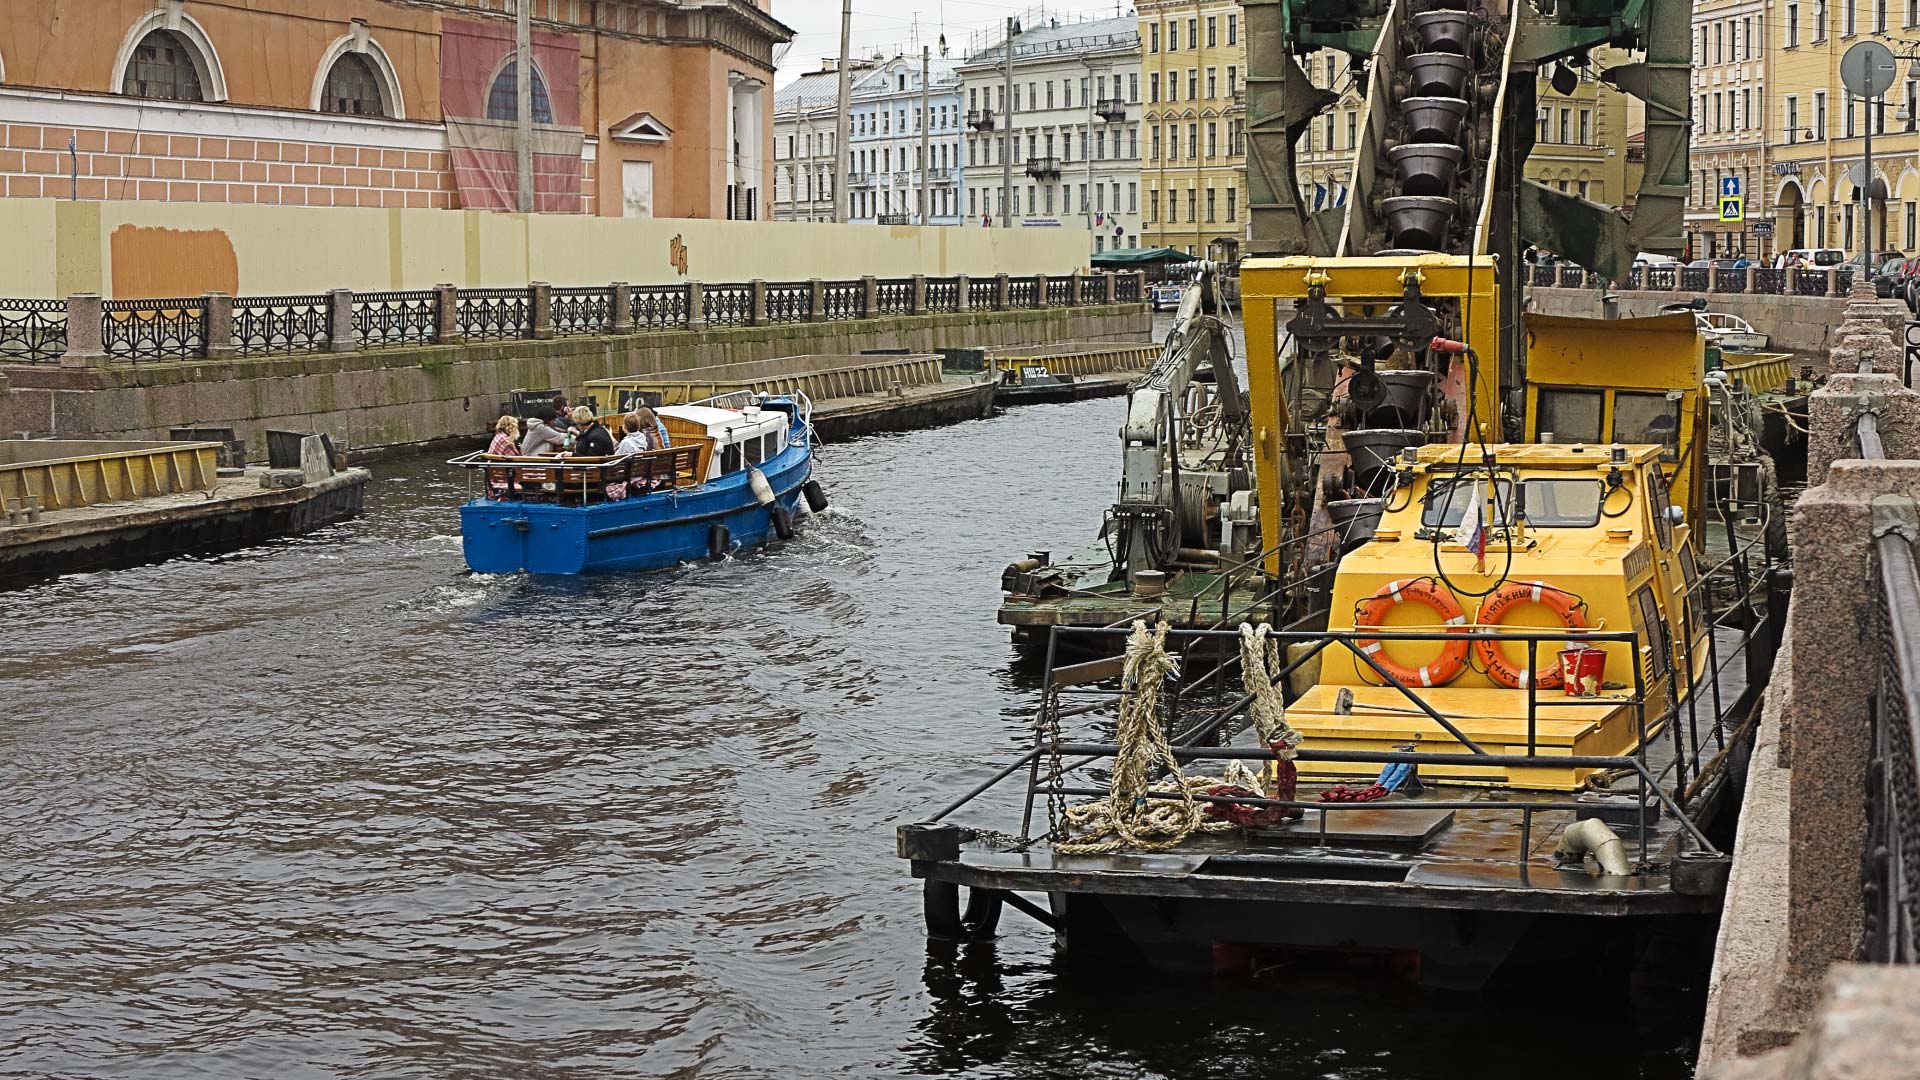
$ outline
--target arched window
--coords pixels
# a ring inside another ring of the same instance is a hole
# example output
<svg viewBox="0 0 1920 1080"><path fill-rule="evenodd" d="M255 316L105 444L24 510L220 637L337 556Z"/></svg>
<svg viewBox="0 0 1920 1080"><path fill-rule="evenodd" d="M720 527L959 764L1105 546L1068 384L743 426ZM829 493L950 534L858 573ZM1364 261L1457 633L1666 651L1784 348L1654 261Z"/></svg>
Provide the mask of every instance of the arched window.
<svg viewBox="0 0 1920 1080"><path fill-rule="evenodd" d="M142 38L134 50L126 70L121 91L125 95L159 100L206 101L193 47L183 36L173 30L155 29Z"/></svg>
<svg viewBox="0 0 1920 1080"><path fill-rule="evenodd" d="M320 100L320 111L365 116L391 117L392 111L385 100L380 81L371 63L362 55L349 52L338 57L329 70Z"/></svg>
<svg viewBox="0 0 1920 1080"><path fill-rule="evenodd" d="M513 121L517 120L517 62L510 59L494 80L489 92L486 116L491 120ZM549 124L554 123L549 95L544 81L536 65L532 75L531 96L532 119L534 123Z"/></svg>

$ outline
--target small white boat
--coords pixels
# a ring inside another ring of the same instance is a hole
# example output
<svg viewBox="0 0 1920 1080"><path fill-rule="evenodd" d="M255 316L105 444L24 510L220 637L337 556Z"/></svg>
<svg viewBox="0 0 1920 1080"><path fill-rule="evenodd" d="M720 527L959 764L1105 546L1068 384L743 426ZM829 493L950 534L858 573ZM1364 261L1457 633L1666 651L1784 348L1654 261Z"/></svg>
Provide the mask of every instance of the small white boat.
<svg viewBox="0 0 1920 1080"><path fill-rule="evenodd" d="M1743 318L1730 314L1715 312L1695 312L1695 319L1698 332L1723 351L1758 351L1767 349L1770 344L1769 336L1757 331Z"/></svg>
<svg viewBox="0 0 1920 1080"><path fill-rule="evenodd" d="M1153 311L1178 310L1183 296L1183 289L1181 285L1169 282L1153 285L1148 290L1148 300Z"/></svg>

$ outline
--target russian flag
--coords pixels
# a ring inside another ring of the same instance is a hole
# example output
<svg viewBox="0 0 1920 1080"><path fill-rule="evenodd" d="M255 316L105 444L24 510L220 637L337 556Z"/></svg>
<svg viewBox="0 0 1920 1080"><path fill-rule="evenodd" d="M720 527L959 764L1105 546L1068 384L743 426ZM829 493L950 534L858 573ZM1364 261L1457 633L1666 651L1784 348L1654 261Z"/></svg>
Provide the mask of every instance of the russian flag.
<svg viewBox="0 0 1920 1080"><path fill-rule="evenodd" d="M1474 552L1479 570L1484 571L1484 557L1487 544L1488 532L1484 518L1484 496L1480 482L1476 477L1469 491L1469 503L1462 517L1460 526L1455 536L1456 543Z"/></svg>

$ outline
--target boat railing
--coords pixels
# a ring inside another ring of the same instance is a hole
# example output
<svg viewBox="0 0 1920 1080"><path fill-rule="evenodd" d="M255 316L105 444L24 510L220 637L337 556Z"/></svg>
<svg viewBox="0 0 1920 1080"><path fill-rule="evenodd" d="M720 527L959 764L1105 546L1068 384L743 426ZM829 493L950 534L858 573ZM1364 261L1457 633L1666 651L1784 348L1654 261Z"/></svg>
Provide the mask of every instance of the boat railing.
<svg viewBox="0 0 1920 1080"><path fill-rule="evenodd" d="M488 497L498 501L558 503L564 505L589 505L611 501L654 490L676 489L699 483L700 445L684 445L607 457L593 458L495 455L480 451L449 459L448 464L467 470L470 499L476 479L483 482Z"/></svg>
<svg viewBox="0 0 1920 1080"><path fill-rule="evenodd" d="M1277 686L1330 648L1344 651L1398 693L1408 710L1425 715L1460 744L1460 752L1376 751L1310 747L1297 751L1296 761L1355 765L1359 771L1395 764L1441 767L1591 769L1601 776L1633 781L1631 790L1607 789L1636 796L1635 842L1642 871L1651 867L1660 813L1670 814L1690 840L1695 857L1724 858L1694 820L1699 785L1663 784L1649 756L1650 735L1675 719L1678 707L1668 696L1660 716L1649 718L1648 669L1636 659L1631 692L1551 700L1553 705L1632 709L1640 737L1631 752L1614 755L1571 755L1541 752L1537 731L1539 698L1530 693L1525 752L1488 750L1375 662L1364 644L1375 641L1447 642L1489 639L1526 644L1532 662L1541 646L1577 640L1587 644L1622 643L1637 659L1641 635L1628 631L1545 631L1469 628L1448 630L1270 631L1267 637L1282 649L1287 660L1271 678ZM1000 837L985 830L970 830L1022 850L1054 834L1033 834L1035 803L1107 796L1106 788L1070 782L1071 775L1121 752L1118 744L1067 739L1059 721L1116 709L1127 693L1113 685L1121 676L1122 656L1065 665L1055 664L1063 639L1078 637L1073 655L1101 652L1092 640L1106 636L1117 650L1124 645L1127 627L1055 627L1048 649L1047 676L1031 749L926 820L937 823L957 812L1024 768L1028 774L1018 837ZM1521 843L1515 854L1523 873L1530 855L1534 815L1545 812L1578 812L1592 808L1571 797L1381 800L1361 804L1207 794L1194 796L1202 803L1319 811L1464 809L1520 814ZM1270 748L1214 745L1227 721L1247 721L1252 694L1244 694L1207 721L1177 732L1169 744L1176 760L1272 760ZM1235 639L1238 630L1172 630L1170 647L1190 638ZM1327 822L1323 813L1318 823L1324 845Z"/></svg>

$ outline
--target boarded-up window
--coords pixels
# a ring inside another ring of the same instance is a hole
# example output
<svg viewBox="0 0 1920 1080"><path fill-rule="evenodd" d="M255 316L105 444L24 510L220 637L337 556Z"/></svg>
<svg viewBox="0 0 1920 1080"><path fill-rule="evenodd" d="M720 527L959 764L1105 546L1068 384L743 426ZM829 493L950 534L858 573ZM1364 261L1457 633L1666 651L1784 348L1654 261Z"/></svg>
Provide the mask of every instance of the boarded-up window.
<svg viewBox="0 0 1920 1080"><path fill-rule="evenodd" d="M378 79L370 63L362 55L347 53L338 58L331 67L322 93L321 110L325 112L367 116L392 116L391 111L384 99Z"/></svg>

